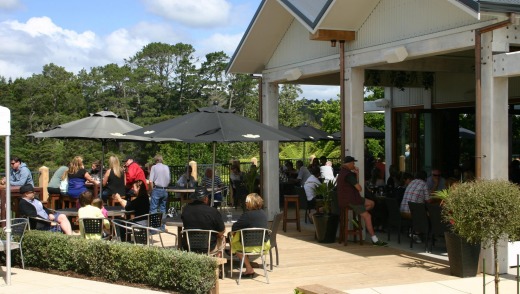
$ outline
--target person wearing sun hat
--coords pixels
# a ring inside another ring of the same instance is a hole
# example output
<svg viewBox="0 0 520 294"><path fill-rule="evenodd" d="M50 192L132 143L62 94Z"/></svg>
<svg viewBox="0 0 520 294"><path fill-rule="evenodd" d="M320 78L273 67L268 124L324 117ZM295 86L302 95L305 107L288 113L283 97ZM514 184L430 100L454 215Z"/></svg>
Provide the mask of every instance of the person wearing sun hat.
<svg viewBox="0 0 520 294"><path fill-rule="evenodd" d="M66 215L58 213L52 213L35 197L34 188L30 183L20 187L20 194L23 195L19 203L19 211L21 216L26 217L39 217L43 219L53 221L58 223L61 229L64 234L71 235L72 233L71 225ZM30 222L31 228L39 230L49 230L50 226L44 224L39 222Z"/></svg>
<svg viewBox="0 0 520 294"><path fill-rule="evenodd" d="M215 250L220 249L223 244L225 227L224 222L220 213L216 208L208 206L209 202L209 193L205 187L197 187L195 190L189 197L194 201L185 206L182 212L181 217L184 229L194 229L213 230L219 232L218 234L213 234L211 237L211 245Z"/></svg>
<svg viewBox="0 0 520 294"><path fill-rule="evenodd" d="M368 211L374 208L374 202L361 196L362 188L358 181L359 170L355 165L356 159L351 156L346 156L342 165L336 181L337 185L338 204L342 217L346 217L343 212L345 211L348 206L364 220L366 229L371 237L372 243L378 246L386 246L387 243L379 240L375 234L372 224L371 214Z"/></svg>

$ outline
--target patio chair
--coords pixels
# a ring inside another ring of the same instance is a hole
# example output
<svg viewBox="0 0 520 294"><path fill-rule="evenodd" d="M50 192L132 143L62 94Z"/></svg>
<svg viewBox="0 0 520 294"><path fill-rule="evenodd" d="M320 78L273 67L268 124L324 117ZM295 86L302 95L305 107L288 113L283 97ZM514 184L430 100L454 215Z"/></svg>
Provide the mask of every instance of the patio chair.
<svg viewBox="0 0 520 294"><path fill-rule="evenodd" d="M28 229L31 230L51 231L54 232L62 232L61 228L57 222L46 219L39 217L28 217Z"/></svg>
<svg viewBox="0 0 520 294"><path fill-rule="evenodd" d="M283 213L279 213L274 216L273 221L271 226L270 243L271 247L269 251L270 259L270 269L272 272L273 268L273 257L272 252L273 248L275 250L276 258L276 266L280 265L279 264L279 256L276 237L277 237L277 233L283 216Z"/></svg>
<svg viewBox="0 0 520 294"><path fill-rule="evenodd" d="M110 236L105 236L104 231L104 218L81 218L80 220L79 218L80 231L82 231L82 237L88 239L104 239L106 240L110 238ZM83 228L83 230L80 229Z"/></svg>
<svg viewBox="0 0 520 294"><path fill-rule="evenodd" d="M307 197L304 188L300 187L296 187L295 189L295 193L299 196L299 208L305 210L305 214L304 219L305 223L308 223L309 219L310 208L309 207Z"/></svg>
<svg viewBox="0 0 520 294"><path fill-rule="evenodd" d="M385 202L387 209L388 214L387 225L387 241L390 241L391 228L396 228L398 235L398 244L400 244L402 228L409 228L411 225L411 221L407 219L402 218L400 211L400 203L396 199L392 198L386 197Z"/></svg>
<svg viewBox="0 0 520 294"><path fill-rule="evenodd" d="M28 226L28 220L25 218L15 218L11 220L11 233L10 250L19 249L22 266L22 269L24 269L24 261L22 247L23 238L26 230ZM7 234L5 230L6 228L5 226L6 220L0 220L0 225L2 226L2 230L0 232L0 251L6 251L7 243Z"/></svg>
<svg viewBox="0 0 520 294"><path fill-rule="evenodd" d="M270 238L269 236L271 232L269 229L257 228L249 228L245 229L241 229L235 233L240 233L242 248L239 253L243 254L243 258L241 259L241 263L239 277L236 284L239 284L242 276L242 274L245 256L260 256L262 263L263 268L267 283L269 283L265 260L264 256L266 255L265 248L264 250L266 241Z"/></svg>
<svg viewBox="0 0 520 294"><path fill-rule="evenodd" d="M414 239L412 234L423 234L425 237L424 244L425 242L425 251L427 252L428 248L429 234L430 236L429 221L428 216L426 211L426 207L425 203L408 202L411 214L412 220L411 231L412 235L410 239L410 248L413 248Z"/></svg>
<svg viewBox="0 0 520 294"><path fill-rule="evenodd" d="M166 234L171 236L175 238L174 239L173 244L177 244L177 235L173 233L167 232L156 228L143 226L138 224L135 224L131 227L134 244L139 244L149 246L153 246L153 236L155 235L159 237L160 243L162 248L168 248L164 245L163 236L161 235ZM176 247L176 245L171 246L167 246L172 248Z"/></svg>
<svg viewBox="0 0 520 294"><path fill-rule="evenodd" d="M162 224L162 216L163 216L162 212L155 212L157 213L152 213L139 216L129 220L129 222L137 223L137 224L148 227L157 228L161 228Z"/></svg>
<svg viewBox="0 0 520 294"><path fill-rule="evenodd" d="M216 236L220 233L213 230L191 229L186 229L181 232L182 236L183 244L182 246L189 252L193 252L203 254L214 257L218 257L220 252L220 257L224 257L224 245L219 249L219 244L216 244L215 248L212 248L211 243L212 235ZM222 264L222 279L226 278L225 277L225 271L224 264Z"/></svg>
<svg viewBox="0 0 520 294"><path fill-rule="evenodd" d="M426 206L431 226L430 231L430 252L432 252L435 242L438 237L444 238L444 232L449 231L448 225L442 218L441 212L442 208L440 205L436 204L427 203Z"/></svg>
<svg viewBox="0 0 520 294"><path fill-rule="evenodd" d="M114 241L127 242L131 242L132 230L132 226L136 224L124 220L118 219L114 219L111 221L112 227L112 236L111 240Z"/></svg>

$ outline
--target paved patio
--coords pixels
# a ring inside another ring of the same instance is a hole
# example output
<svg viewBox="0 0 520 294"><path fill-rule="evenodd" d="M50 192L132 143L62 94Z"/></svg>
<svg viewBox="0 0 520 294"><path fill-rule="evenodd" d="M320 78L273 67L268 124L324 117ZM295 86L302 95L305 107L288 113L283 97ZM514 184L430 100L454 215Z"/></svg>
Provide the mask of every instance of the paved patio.
<svg viewBox="0 0 520 294"><path fill-rule="evenodd" d="M293 293L298 286L318 284L346 293L358 294L393 293L482 293L482 276L463 279L450 276L445 248L434 249L434 254L424 254L424 244L415 244L413 249L409 249L408 237L404 237L400 245L396 243L397 238L394 234L389 247L377 247L365 242L364 246L357 243L350 243L346 246L337 243L321 244L314 240L314 225L302 223L302 232L298 232L294 224L289 224L286 234L280 228L278 237L280 258L280 265L274 268L272 272L268 272L270 284L267 284L261 269L255 269L258 274L255 279L244 279L238 286L236 282L238 270L235 269L233 279L229 278L229 272L226 273L226 279L220 281L220 293ZM6 286L4 279L0 279L0 293L15 293L19 294L32 293L56 293L56 291L72 290L76 293L160 293L153 291L47 274L14 268L11 287ZM516 286L513 275L503 275L500 288L502 293L514 293ZM487 277L486 291L493 293L492 277ZM386 234L378 233L381 239L386 240ZM167 227L171 231L176 231L176 227ZM0 273L5 276L5 266ZM515 272L511 269L510 274Z"/></svg>

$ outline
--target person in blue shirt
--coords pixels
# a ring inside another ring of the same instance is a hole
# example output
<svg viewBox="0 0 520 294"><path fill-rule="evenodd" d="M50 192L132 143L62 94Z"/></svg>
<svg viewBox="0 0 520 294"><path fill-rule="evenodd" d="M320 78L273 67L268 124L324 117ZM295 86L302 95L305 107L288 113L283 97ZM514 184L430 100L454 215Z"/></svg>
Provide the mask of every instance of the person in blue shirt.
<svg viewBox="0 0 520 294"><path fill-rule="evenodd" d="M10 161L11 166L10 177L10 182L11 186L23 186L29 184L34 187L34 183L31 172L27 166L19 157L13 156ZM5 177L0 181L1 186L6 184L6 178Z"/></svg>

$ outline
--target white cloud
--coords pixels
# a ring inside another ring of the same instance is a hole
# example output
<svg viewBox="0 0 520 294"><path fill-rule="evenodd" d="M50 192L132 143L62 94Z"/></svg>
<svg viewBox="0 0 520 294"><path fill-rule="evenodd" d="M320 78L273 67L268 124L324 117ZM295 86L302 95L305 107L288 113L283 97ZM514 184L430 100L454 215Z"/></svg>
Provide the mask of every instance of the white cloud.
<svg viewBox="0 0 520 294"><path fill-rule="evenodd" d="M149 11L167 19L175 21L188 26L194 27L207 28L226 25L229 22L231 6L227 1L223 0L143 0L143 2Z"/></svg>
<svg viewBox="0 0 520 294"><path fill-rule="evenodd" d="M1 0L0 3L0 10L14 10L22 6L20 1L18 0Z"/></svg>
<svg viewBox="0 0 520 294"><path fill-rule="evenodd" d="M219 51L223 51L230 57L231 57L238 45L242 37L242 33L233 35L226 35L218 33L211 36L210 37L199 42L197 46L197 54L204 55L211 52Z"/></svg>
<svg viewBox="0 0 520 294"><path fill-rule="evenodd" d="M300 98L304 98L312 100L316 99L321 100L338 99L338 97L340 90L339 86L330 86L308 85L300 85L303 92L300 96Z"/></svg>

